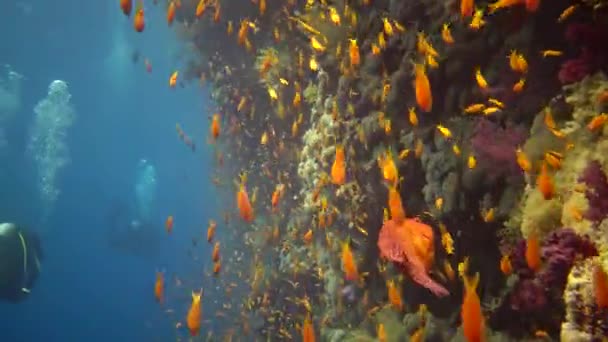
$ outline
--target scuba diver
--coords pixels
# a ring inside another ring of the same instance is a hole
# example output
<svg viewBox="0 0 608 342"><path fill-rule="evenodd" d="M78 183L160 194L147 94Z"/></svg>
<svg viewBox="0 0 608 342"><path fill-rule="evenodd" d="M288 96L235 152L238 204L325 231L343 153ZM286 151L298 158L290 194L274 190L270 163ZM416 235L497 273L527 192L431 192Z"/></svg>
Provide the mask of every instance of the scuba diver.
<svg viewBox="0 0 608 342"><path fill-rule="evenodd" d="M38 277L41 267L42 252L39 237L33 232L27 231L13 223L0 223L0 300L6 300L12 302L19 302L26 298Z"/></svg>
<svg viewBox="0 0 608 342"><path fill-rule="evenodd" d="M107 220L106 241L109 247L118 252L129 255L147 258L154 258L159 254L162 237L162 228L147 222L131 218L129 207L123 202L119 200L114 200L107 216Z"/></svg>

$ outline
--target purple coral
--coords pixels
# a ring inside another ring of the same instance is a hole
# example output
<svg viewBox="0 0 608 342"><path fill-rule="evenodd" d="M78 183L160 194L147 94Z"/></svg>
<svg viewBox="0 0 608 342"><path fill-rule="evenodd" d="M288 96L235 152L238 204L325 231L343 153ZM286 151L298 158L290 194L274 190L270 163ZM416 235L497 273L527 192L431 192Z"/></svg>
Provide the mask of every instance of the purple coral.
<svg viewBox="0 0 608 342"><path fill-rule="evenodd" d="M605 43L608 39L608 31L603 27L598 24L578 23L572 23L567 28L565 34L565 39L572 44L582 45L581 54L576 58L565 61L562 65L559 72L558 77L562 84L568 84L580 81L586 76L595 72L601 68L608 59L608 49Z"/></svg>
<svg viewBox="0 0 608 342"><path fill-rule="evenodd" d="M480 164L488 173L492 177L508 176L514 174L521 175L521 170L516 161L515 153L517 146L523 143L526 138L525 132L519 127L510 127L502 128L497 123L481 117L474 128L471 143L472 147L476 154Z"/></svg>
<svg viewBox="0 0 608 342"><path fill-rule="evenodd" d="M528 268L525 257L526 242L521 240L514 252L512 265L519 278L518 284L514 288L510 296L510 305L513 310L524 312L537 312L547 304L552 292L560 298L565 287L567 278L577 256L579 255L585 258L597 255L597 251L594 245L588 239L577 234L571 228L563 228L551 233L544 241L541 250L543 267L537 274ZM531 302L531 298L539 298Z"/></svg>
<svg viewBox="0 0 608 342"><path fill-rule="evenodd" d="M589 206L589 210L585 213L585 217L593 222L598 223L608 216L608 179L599 162L594 160L589 163L581 176L580 175L579 182L584 182L587 186L585 193Z"/></svg>

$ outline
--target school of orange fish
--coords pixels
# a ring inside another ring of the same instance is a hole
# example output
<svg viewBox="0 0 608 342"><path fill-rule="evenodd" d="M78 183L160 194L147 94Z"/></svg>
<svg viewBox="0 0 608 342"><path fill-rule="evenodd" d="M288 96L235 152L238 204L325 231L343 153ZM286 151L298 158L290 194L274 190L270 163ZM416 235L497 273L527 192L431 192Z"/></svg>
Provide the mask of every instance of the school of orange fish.
<svg viewBox="0 0 608 342"><path fill-rule="evenodd" d="M458 0L458 21L443 24L437 33L441 40L434 43L426 32L418 32L385 13L375 27L381 27L374 41L361 45L356 36L360 18L355 8L371 8L373 0L338 1L314 0L302 1L230 0L243 6L256 6L257 15L240 18L240 24L223 17L222 8L231 6L220 0L164 0L155 9L144 9L143 0L137 0L132 21L134 31L145 33L146 10L164 10L169 27L180 21L182 35L199 20L222 28L227 39L219 44L233 44L254 57L258 52L257 63L246 67L257 69L258 85L268 97L262 101L249 89L232 88L229 105L218 104L218 110L210 116L208 144L214 153L216 174L211 181L224 196L220 196L226 207L222 224L210 219L205 240L212 246L210 275L221 280L227 299L239 281L246 283L250 291L241 298L228 300L210 319L225 319L234 316L234 328L222 333L225 340L238 339L238 333L249 335L248 312L264 316L271 323L283 316L273 333L276 339L314 341L319 337L318 325L331 324L334 317L325 316L313 307L319 300L306 294L288 299L303 309L297 314L284 312L272 303L270 288L287 280L295 290L298 286L295 275L281 273L275 263L263 262L302 245L311 254L322 246L339 261L344 285L352 284L362 290L361 302L370 316L386 305L401 313L406 312L408 299L402 296L403 274L438 297L452 296L447 289L461 278L464 290L460 312L462 331L468 341L484 341L485 317L477 290L481 274L469 275L467 257L454 265L454 240L446 224L439 223L439 241L447 256L440 267L435 267L434 230L419 217L409 217L402 201L404 175L400 175L398 166L424 153L422 139L396 153L387 148L376 155L380 178L375 183L386 190L385 210L377 214L383 218L379 234L368 232L370 213L355 210L336 194L356 180L354 174L367 171L353 162L356 154L372 154L362 127L348 128L346 123L353 110L350 103L342 111L335 102L329 106L334 124L341 128L339 134L351 134L361 147L348 146L340 136L323 144L334 147L333 160L317 177L310 195L315 207L313 216L296 222L297 229L287 230L286 226L301 212L296 207L300 186L293 171L301 151L301 128L310 125L302 85L311 80L305 76L328 67L321 60L322 56L334 55L334 68L342 75L358 75L364 58L374 58L387 49L387 40L396 35L411 35L416 41L416 50L412 55L411 91L417 103L400 116L416 130L421 125L417 111L432 113L434 100L431 74L443 60L440 50L457 42L458 36L452 30L476 32L491 24L493 14L521 6L530 15L551 5L548 0L501 0L480 6L473 0ZM516 152L516 162L547 200L556 195L552 171L558 169L569 144L564 151L546 151L539 167L519 147ZM506 108L503 100L495 98L480 66L469 72L487 101L469 104L462 109L463 115L492 116ZM175 326L186 326L193 337L204 329L201 307L205 299L202 289L192 291L191 306ZM384 302L369 299L370 262L364 263L366 246L380 249L380 262L371 263L385 279ZM530 66L524 53L514 50L506 58L511 71L519 76L510 90L514 95L524 92ZM257 50L252 35L266 35L277 44L297 35L305 36L306 45L293 43L292 56L280 56L271 49ZM439 123L433 126L471 170L478 166L475 154L462 155L458 140L447 125ZM608 308L608 276L600 266L594 272L594 286L598 308ZM539 238L532 233L527 239L525 257L529 268L537 272L542 268ZM309 260L297 260L293 271L322 279L326 270ZM321 32L315 23L348 32L348 40L336 42ZM153 295L160 304L165 303L165 280L163 272L157 272ZM557 127L550 110L546 110L544 124L557 138L568 139ZM378 118L378 124L387 136L395 136L390 115L382 113ZM598 114L587 125L589 131L597 131L608 122L608 114ZM505 253L496 267L506 276L513 272L509 254ZM379 322L375 331L378 341L390 341L391 331ZM420 325L410 336L411 341L424 341L426 324L423 318ZM564 9L556 20L563 23L582 5L577 3ZM222 264L223 249L215 234L222 231L221 237L234 254ZM479 213L485 223L495 221L495 208L485 208ZM133 0L120 0L120 10L131 19ZM536 52L543 58L561 58L562 50L544 50ZM275 26L263 33L261 20L271 12ZM176 124L178 137L194 151L192 139ZM385 83L377 100L381 107L391 90L391 83ZM265 102L268 111L276 113L277 119L256 112L256 104ZM175 89L181 71L171 70L167 84ZM217 81L217 75L200 72L200 84ZM174 216L168 216L164 225L168 234L174 234ZM405 265L402 271L388 272L389 260ZM231 75L236 67L225 64L223 74ZM419 317L426 317L427 304L418 307ZM235 191L227 190L232 182L227 175L234 175ZM283 59L291 60L286 71L280 68ZM444 199L436 198L435 207L441 209ZM146 71L152 72L150 61L145 59ZM543 330L538 330L533 335L543 337ZM263 240L261 249L253 240ZM245 148L256 153L240 153Z"/></svg>

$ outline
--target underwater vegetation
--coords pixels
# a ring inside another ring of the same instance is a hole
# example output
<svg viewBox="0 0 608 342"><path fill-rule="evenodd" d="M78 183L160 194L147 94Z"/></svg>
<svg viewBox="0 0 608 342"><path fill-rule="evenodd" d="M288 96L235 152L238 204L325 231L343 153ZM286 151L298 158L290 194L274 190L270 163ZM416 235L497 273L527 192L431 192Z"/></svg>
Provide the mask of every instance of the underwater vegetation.
<svg viewBox="0 0 608 342"><path fill-rule="evenodd" d="M418 1L361 0L246 0L161 1L154 7L149 7L122 0L121 11L131 18L135 30L145 36L145 11L166 11L166 19L184 45L185 68L166 71L170 91L179 91L177 85L197 83L211 92L208 145L197 149L178 124L178 137L194 154L204 148L212 151L212 177L222 211L211 217L206 236L213 252L201 256L205 279L210 276L219 286L202 287L198 273L189 284L192 295L176 324L179 339L188 334L235 339L358 341L540 340L601 341L608 336L608 148L607 9L603 1L480 0ZM161 274L154 290L158 299L168 290ZM178 234L171 215L164 224L168 234ZM147 61L142 71L152 72Z"/></svg>

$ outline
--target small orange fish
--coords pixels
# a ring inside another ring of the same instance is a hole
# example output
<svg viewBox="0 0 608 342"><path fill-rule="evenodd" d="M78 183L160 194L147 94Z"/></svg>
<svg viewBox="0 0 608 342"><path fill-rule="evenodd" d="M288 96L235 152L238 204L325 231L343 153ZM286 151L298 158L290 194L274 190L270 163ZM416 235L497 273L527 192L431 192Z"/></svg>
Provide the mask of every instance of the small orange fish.
<svg viewBox="0 0 608 342"><path fill-rule="evenodd" d="M351 67L358 66L360 63L360 55L359 50L356 39L350 39L349 50L350 61Z"/></svg>
<svg viewBox="0 0 608 342"><path fill-rule="evenodd" d="M167 233L171 234L173 229L174 223L174 219L172 215L171 215L167 217L165 224L165 226Z"/></svg>
<svg viewBox="0 0 608 342"><path fill-rule="evenodd" d="M540 4L540 0L525 0L526 10L529 12L535 12L538 8Z"/></svg>
<svg viewBox="0 0 608 342"><path fill-rule="evenodd" d="M503 9L517 5L523 3L523 0L498 0L488 6L488 13L491 14L495 12L495 11L499 9Z"/></svg>
<svg viewBox="0 0 608 342"><path fill-rule="evenodd" d="M315 333L313 324L309 313L308 312L307 316L304 321L302 328L302 341L305 342L315 342Z"/></svg>
<svg viewBox="0 0 608 342"><path fill-rule="evenodd" d="M171 75L169 79L169 85L172 89L173 88L177 85L176 84L179 74L179 72L178 71L174 71Z"/></svg>
<svg viewBox="0 0 608 342"><path fill-rule="evenodd" d="M143 8L141 8L136 11L136 13L134 17L134 28L136 32L143 32L143 31L145 27L145 21L144 12Z"/></svg>
<svg viewBox="0 0 608 342"><path fill-rule="evenodd" d="M475 78L478 85L481 90L483 91L487 90L488 86L488 84L485 78L481 72L480 66L475 69Z"/></svg>
<svg viewBox="0 0 608 342"><path fill-rule="evenodd" d="M608 114L604 113L601 114L596 116L591 120L587 126L587 129L592 132L596 131L605 125L608 120Z"/></svg>
<svg viewBox="0 0 608 342"><path fill-rule="evenodd" d="M219 274L221 270L221 262L219 261L217 262L215 262L213 268L213 273L215 276L219 275Z"/></svg>
<svg viewBox="0 0 608 342"><path fill-rule="evenodd" d="M525 78L521 78L519 81L514 84L512 90L516 93L520 93L523 89L525 85Z"/></svg>
<svg viewBox="0 0 608 342"><path fill-rule="evenodd" d="M313 233L312 229L310 229L304 234L303 239L306 244L310 244L312 241L313 237Z"/></svg>
<svg viewBox="0 0 608 342"><path fill-rule="evenodd" d="M511 274L513 270L509 255L505 255L507 254L503 255L500 261L500 268L503 274L507 275L507 276Z"/></svg>
<svg viewBox="0 0 608 342"><path fill-rule="evenodd" d="M201 305L200 303L203 292L202 290L197 293L193 291L192 294L192 302L190 307L188 311L186 320L187 322L187 326L191 335L191 336L195 336L199 334L201 325Z"/></svg>
<svg viewBox="0 0 608 342"><path fill-rule="evenodd" d="M390 280L386 283L387 287L388 299L392 306L399 311L403 311L404 306L401 295L401 288L396 285L394 280Z"/></svg>
<svg viewBox="0 0 608 342"><path fill-rule="evenodd" d="M464 278L465 292L462 305L461 314L463 333L468 342L476 341L478 342L484 340L484 333L485 327L484 318L479 297L476 290L479 282L479 272L473 278L466 276Z"/></svg>
<svg viewBox="0 0 608 342"><path fill-rule="evenodd" d="M246 191L244 178L243 177L241 183L237 192L236 200L239 211L240 216L244 221L249 223L253 222L254 218L253 210L247 191Z"/></svg>
<svg viewBox="0 0 608 342"><path fill-rule="evenodd" d="M541 269L541 250L539 242L537 237L535 233L531 233L528 238L526 242L526 247L525 256L527 264L529 268L536 272Z"/></svg>
<svg viewBox="0 0 608 342"><path fill-rule="evenodd" d="M378 163L381 169L382 169L382 173L384 180L388 182L389 184L396 185L398 181L399 176L398 175L398 171L393 159L391 151L389 149L384 156L381 155L378 159Z"/></svg>
<svg viewBox="0 0 608 342"><path fill-rule="evenodd" d="M392 221L393 220L398 224L402 222L405 218L405 211L403 207L401 198L399 193L395 187L392 185L389 189L388 199L388 203L389 211Z"/></svg>
<svg viewBox="0 0 608 342"><path fill-rule="evenodd" d="M171 1L169 4L167 11L167 22L169 26L171 26L174 20L175 16L175 5L174 1Z"/></svg>
<svg viewBox="0 0 608 342"><path fill-rule="evenodd" d="M359 275L357 265L352 252L350 248L350 243L347 241L342 244L342 251L341 255L343 271L345 272L345 279L351 281L355 281L359 279Z"/></svg>
<svg viewBox="0 0 608 342"><path fill-rule="evenodd" d="M209 220L209 224L207 232L207 240L210 244L211 243L214 237L217 224L214 220Z"/></svg>
<svg viewBox="0 0 608 342"><path fill-rule="evenodd" d="M215 142L219 136L220 135L221 127L220 117L217 113L213 115L210 129L211 133L212 139Z"/></svg>
<svg viewBox="0 0 608 342"><path fill-rule="evenodd" d="M266 10L266 0L259 0L259 11L260 15L264 15L264 14Z"/></svg>
<svg viewBox="0 0 608 342"><path fill-rule="evenodd" d="M462 18L470 17L473 15L474 5L474 0L461 0L460 3L460 13Z"/></svg>
<svg viewBox="0 0 608 342"><path fill-rule="evenodd" d="M593 268L593 282L595 298L598 309L608 308L608 276L604 270L601 264L596 264Z"/></svg>
<svg viewBox="0 0 608 342"><path fill-rule="evenodd" d="M196 8L195 14L197 18L200 18L204 13L207 6L206 4L206 0L200 0Z"/></svg>
<svg viewBox="0 0 608 342"><path fill-rule="evenodd" d="M549 173L547 169L547 163L543 161L540 173L537 178L537 187L542 194L545 200L549 200L553 198L555 192L555 188L553 180Z"/></svg>
<svg viewBox="0 0 608 342"><path fill-rule="evenodd" d="M128 17L130 16L132 9L132 0L120 0L120 6L124 14Z"/></svg>
<svg viewBox="0 0 608 342"><path fill-rule="evenodd" d="M444 271L447 277L450 281L454 281L456 275L454 270L452 266L448 260L444 260Z"/></svg>
<svg viewBox="0 0 608 342"><path fill-rule="evenodd" d="M447 44L452 44L454 43L454 39L451 32L449 25L450 24L444 23L442 29L442 37L443 41Z"/></svg>
<svg viewBox="0 0 608 342"><path fill-rule="evenodd" d="M331 169L331 175L332 183L337 185L341 185L345 183L346 177L345 160L345 156L344 147L341 145L336 145L335 159Z"/></svg>
<svg viewBox="0 0 608 342"><path fill-rule="evenodd" d="M379 341L380 342L386 342L387 340L387 334L383 323L378 323L377 328L377 337Z"/></svg>
<svg viewBox="0 0 608 342"><path fill-rule="evenodd" d="M212 252L212 261L215 262L219 261L220 257L220 244L219 242L215 242Z"/></svg>
<svg viewBox="0 0 608 342"><path fill-rule="evenodd" d="M432 95L430 82L426 73L425 69L424 64L415 64L414 69L415 79L414 84L416 99L418 106L425 112L430 112L432 109Z"/></svg>
<svg viewBox="0 0 608 342"><path fill-rule="evenodd" d="M525 172L528 173L530 172L532 167L531 163L529 159L525 153L521 148L517 148L516 153L516 160L521 169Z"/></svg>
<svg viewBox="0 0 608 342"><path fill-rule="evenodd" d="M282 196L284 187L283 185L278 185L272 195L271 202L272 211L275 213L278 207L279 201Z"/></svg>
<svg viewBox="0 0 608 342"><path fill-rule="evenodd" d="M218 1L217 3L216 1L215 8L213 19L214 22L217 23L219 22L221 15L221 8Z"/></svg>
<svg viewBox="0 0 608 342"><path fill-rule="evenodd" d="M163 303L164 289L164 276L163 272L156 272L156 280L154 290L155 297L156 301L162 304Z"/></svg>

